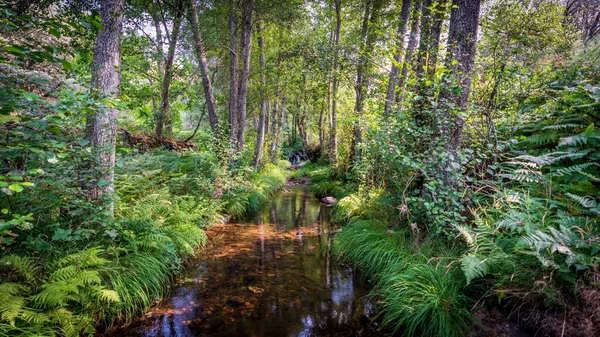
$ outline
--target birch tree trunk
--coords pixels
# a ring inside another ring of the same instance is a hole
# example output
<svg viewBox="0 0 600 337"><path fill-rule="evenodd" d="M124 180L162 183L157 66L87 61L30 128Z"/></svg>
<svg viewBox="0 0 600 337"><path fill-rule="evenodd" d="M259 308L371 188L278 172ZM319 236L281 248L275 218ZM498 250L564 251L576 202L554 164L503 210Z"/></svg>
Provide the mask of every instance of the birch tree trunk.
<svg viewBox="0 0 600 337"><path fill-rule="evenodd" d="M196 0L189 0L190 14L193 33L194 37L195 47L201 75L209 121L213 134L216 134L218 127L218 118L215 100L213 94L212 85L210 77L209 70L206 58L206 54L198 20L198 17L196 5Z"/></svg>
<svg viewBox="0 0 600 337"><path fill-rule="evenodd" d="M116 98L118 94L118 87L120 83L121 51L121 39L123 23L124 0L102 0L100 14L105 29L98 31L94 53L94 60L92 78L92 86L107 97ZM93 200L99 199L102 195L107 195L110 199L114 193L114 181L115 149L118 109L107 107L94 112L87 117L87 128L88 138L93 149L98 152L98 157L101 173L97 183L89 190L89 197ZM113 209L113 202L110 200L109 209L112 215Z"/></svg>
<svg viewBox="0 0 600 337"><path fill-rule="evenodd" d="M409 20L410 8L412 4L412 0L403 0L396 37L396 47L394 51L394 60L390 71L384 111L387 116L391 115L392 105L396 103L397 91L397 86L399 78L400 68L402 61L402 55L404 48L404 38L406 31L406 27Z"/></svg>

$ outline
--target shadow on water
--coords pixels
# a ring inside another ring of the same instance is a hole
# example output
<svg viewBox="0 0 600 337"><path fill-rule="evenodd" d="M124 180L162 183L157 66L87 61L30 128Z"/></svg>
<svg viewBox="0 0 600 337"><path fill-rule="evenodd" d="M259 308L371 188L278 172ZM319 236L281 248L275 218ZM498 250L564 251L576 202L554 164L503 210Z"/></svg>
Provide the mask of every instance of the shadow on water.
<svg viewBox="0 0 600 337"><path fill-rule="evenodd" d="M303 187L295 187L289 192L280 192L258 213L241 222L213 226L209 232L209 243L199 256L188 265L184 276L179 280L171 296L139 322L124 330L114 332L113 336L181 337L188 336L367 336L378 335L367 319L372 310L365 298L366 290L360 286L360 281L350 267L335 259L332 254L333 239L330 224L330 208L322 205Z"/></svg>

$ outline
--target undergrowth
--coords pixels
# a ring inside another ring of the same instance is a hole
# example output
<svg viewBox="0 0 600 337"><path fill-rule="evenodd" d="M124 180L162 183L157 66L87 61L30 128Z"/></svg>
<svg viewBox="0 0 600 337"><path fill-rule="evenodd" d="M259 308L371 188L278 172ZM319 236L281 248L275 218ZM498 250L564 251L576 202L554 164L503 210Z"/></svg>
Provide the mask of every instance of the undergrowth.
<svg viewBox="0 0 600 337"><path fill-rule="evenodd" d="M472 318L467 305L471 300L461 292L466 284L465 279L457 265L451 263L456 257L456 252L444 247L437 247L432 243L418 243L409 226L389 225L394 222L389 209L382 204L383 191L372 191L368 193L354 193L340 200L333 218L346 224L343 229L336 237L336 249L341 256L354 264L365 278L373 282L373 289L370 295L380 310L382 326L394 332L400 332L408 336L463 336L468 329Z"/></svg>
<svg viewBox="0 0 600 337"><path fill-rule="evenodd" d="M234 171L226 171L220 168L211 152L190 152L181 154L160 152L120 157L116 173L115 219L96 217L93 224L80 223L79 228L86 228L85 232L57 227L55 218L69 216L59 209L66 206L59 203L56 211L41 215L33 214L31 220L36 222L36 227L15 230L2 238L13 238L2 247L4 256L0 262L0 336L68 336L93 335L97 328L130 321L155 302L168 294L169 286L182 267L183 262L197 251L206 241L205 229L224 216L241 216L247 212L256 210L277 189L286 182L288 174L281 166L268 164L259 172L244 168ZM32 189L23 191L13 199L12 210L19 214L17 207L25 208L28 204L19 200L38 199L45 189ZM77 219L70 216L70 228L78 228L73 224ZM92 209L84 208L81 212L92 212ZM67 194L62 198L73 198Z"/></svg>

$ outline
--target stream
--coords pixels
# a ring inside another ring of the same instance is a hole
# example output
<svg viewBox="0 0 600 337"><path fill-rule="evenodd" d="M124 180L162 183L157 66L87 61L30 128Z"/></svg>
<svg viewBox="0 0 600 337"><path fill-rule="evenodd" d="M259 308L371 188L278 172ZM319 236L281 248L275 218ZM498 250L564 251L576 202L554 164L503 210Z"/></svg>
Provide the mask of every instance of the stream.
<svg viewBox="0 0 600 337"><path fill-rule="evenodd" d="M209 240L205 248L188 263L183 276L177 280L171 295L142 318L128 327L114 331L110 336L177 337L198 336L372 336L379 335L369 319L373 310L366 298L367 291L350 266L338 260L332 250L334 229L330 219L331 208L323 205L310 194L307 187L292 187L274 195L261 211L241 221L215 225L208 231Z"/></svg>

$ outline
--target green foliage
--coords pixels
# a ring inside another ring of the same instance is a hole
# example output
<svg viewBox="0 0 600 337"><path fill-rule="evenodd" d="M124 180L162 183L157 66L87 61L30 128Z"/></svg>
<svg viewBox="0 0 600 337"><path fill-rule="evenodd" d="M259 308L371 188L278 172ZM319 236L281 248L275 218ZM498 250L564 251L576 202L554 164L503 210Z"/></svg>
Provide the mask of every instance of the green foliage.
<svg viewBox="0 0 600 337"><path fill-rule="evenodd" d="M381 194L376 192L364 203L360 202L359 194L353 194L341 200L335 210L337 219L349 222L340 233L336 235L335 248L346 259L359 268L363 276L374 281L374 288L371 295L383 315L382 324L394 332L402 332L407 336L419 335L428 336L463 336L468 329L472 318L467 306L470 300L463 294L464 278L450 262L455 259L454 254L448 255L441 247L415 245L413 235L408 229L392 230L386 223L386 209L380 204Z"/></svg>
<svg viewBox="0 0 600 337"><path fill-rule="evenodd" d="M455 268L440 265L436 266L417 263L400 272L395 272L381 276L382 280L375 289L374 294L382 299L381 304L385 316L382 322L384 326L390 327L394 331L403 331L405 336L464 336L471 326L472 318L467 306L470 301L462 292L464 286L460 274L457 275Z"/></svg>
<svg viewBox="0 0 600 337"><path fill-rule="evenodd" d="M569 73L567 69L524 103L522 112L525 122L518 127L517 139L505 161L494 166L496 180L483 182L491 185L497 193L477 196L480 207L474 211L475 220L473 226L456 225L469 247L460 262L468 282L481 278L493 278L498 300L510 295L528 303L543 302L547 305L564 305L571 292L594 285L593 275L597 270L599 261L598 202L600 174L599 132L595 126L598 116L599 80L593 69L582 68L576 73Z"/></svg>

